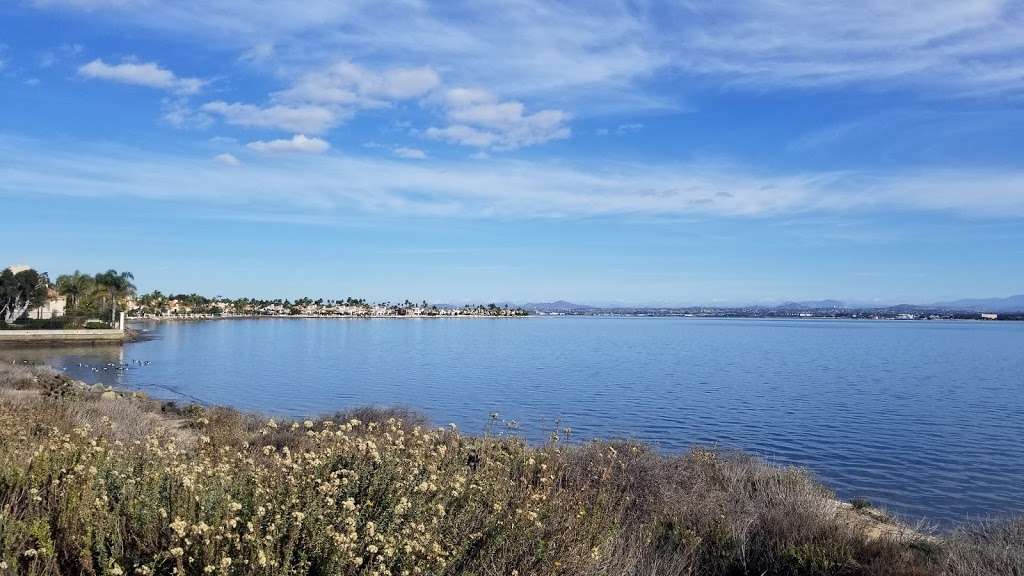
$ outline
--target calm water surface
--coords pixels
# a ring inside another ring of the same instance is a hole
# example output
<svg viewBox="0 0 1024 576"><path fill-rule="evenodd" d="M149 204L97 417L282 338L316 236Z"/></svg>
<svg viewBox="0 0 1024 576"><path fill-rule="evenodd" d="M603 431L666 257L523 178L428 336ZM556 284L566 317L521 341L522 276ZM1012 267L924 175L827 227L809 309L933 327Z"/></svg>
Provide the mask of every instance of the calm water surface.
<svg viewBox="0 0 1024 576"><path fill-rule="evenodd" d="M624 437L645 440L671 452L699 443L746 449L778 462L808 466L845 498L864 497L907 516L946 523L993 514L1024 513L1024 323L733 320L626 318L421 319L417 320L276 319L150 324L158 339L119 347L10 352L6 355L51 362L79 378L144 390L155 396L186 399L287 416L319 414L361 405L402 405L424 412L437 424L455 423L467 431L480 432L492 411L520 424L519 433L537 441L558 427L572 427L574 439ZM107 362L149 361L148 365L122 371L101 368Z"/></svg>

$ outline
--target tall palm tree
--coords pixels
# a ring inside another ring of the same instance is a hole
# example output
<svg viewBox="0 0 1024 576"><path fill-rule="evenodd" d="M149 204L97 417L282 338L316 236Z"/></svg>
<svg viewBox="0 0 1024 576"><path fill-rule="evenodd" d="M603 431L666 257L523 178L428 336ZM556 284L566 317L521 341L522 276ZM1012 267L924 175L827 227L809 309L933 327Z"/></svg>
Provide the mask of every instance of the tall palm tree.
<svg viewBox="0 0 1024 576"><path fill-rule="evenodd" d="M72 275L63 275L58 277L56 283L56 288L59 293L65 297L72 310L77 310L80 301L92 291L94 287L94 281L92 276L80 272L76 270Z"/></svg>
<svg viewBox="0 0 1024 576"><path fill-rule="evenodd" d="M127 297L136 293L136 286L131 282L134 278L133 274L129 272L118 272L113 269L111 269L106 272L95 275L95 282L98 288L105 293L110 298L111 306L111 324L116 324L117 306L118 299Z"/></svg>

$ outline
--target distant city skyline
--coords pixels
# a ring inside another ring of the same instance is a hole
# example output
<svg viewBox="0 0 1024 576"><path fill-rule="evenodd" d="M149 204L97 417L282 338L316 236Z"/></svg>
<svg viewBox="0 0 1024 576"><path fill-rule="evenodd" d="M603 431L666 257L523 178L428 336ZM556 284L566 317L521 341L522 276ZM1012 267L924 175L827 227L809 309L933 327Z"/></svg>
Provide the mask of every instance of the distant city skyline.
<svg viewBox="0 0 1024 576"><path fill-rule="evenodd" d="M925 303L1024 294L1024 113L1023 3L993 0L965 3L818 3L747 0L733 3L605 2L436 3L210 0L155 3L144 0L18 0L0 5L0 173L0 265L27 264L54 276L74 271L131 270L140 289L271 298L340 297L447 302L545 302L726 305L833 299L861 304Z"/></svg>

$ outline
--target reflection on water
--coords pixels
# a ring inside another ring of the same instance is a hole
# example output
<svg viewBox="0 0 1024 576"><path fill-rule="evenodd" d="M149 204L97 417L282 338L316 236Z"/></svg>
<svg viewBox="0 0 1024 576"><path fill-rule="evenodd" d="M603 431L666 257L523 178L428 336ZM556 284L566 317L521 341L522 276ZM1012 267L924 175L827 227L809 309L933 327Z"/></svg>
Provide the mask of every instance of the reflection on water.
<svg viewBox="0 0 1024 576"><path fill-rule="evenodd" d="M700 319L536 318L504 320L400 320L268 319L150 325L160 338L119 347L65 348L47 351L13 351L14 356L51 363L84 380L140 389L159 397L231 405L247 410L298 417L362 405L402 405L422 411L437 424L452 422L473 433L481 430L490 411L521 424L520 433L539 441L559 425L572 427L575 439L631 437L673 452L697 443L745 449L778 462L809 466L844 497L863 497L908 515L946 522L987 514L1024 514L1024 323L719 320Z"/></svg>
<svg viewBox="0 0 1024 576"><path fill-rule="evenodd" d="M125 350L121 345L75 345L48 348L24 347L5 350L0 349L0 362L12 362L34 364L46 364L64 372L70 377L92 383L98 382L117 387L127 386L124 376Z"/></svg>

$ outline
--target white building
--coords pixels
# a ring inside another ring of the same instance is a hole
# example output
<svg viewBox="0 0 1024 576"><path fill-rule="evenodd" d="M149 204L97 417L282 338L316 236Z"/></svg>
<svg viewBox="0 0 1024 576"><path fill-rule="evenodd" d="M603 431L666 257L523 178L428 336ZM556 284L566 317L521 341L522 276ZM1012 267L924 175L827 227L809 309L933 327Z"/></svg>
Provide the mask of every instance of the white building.
<svg viewBox="0 0 1024 576"><path fill-rule="evenodd" d="M31 308L26 312L25 317L30 319L45 320L64 316L66 311L66 298L58 293L52 288L48 288L47 302L38 308ZM22 265L14 265L6 268L15 274L32 269L30 266Z"/></svg>

